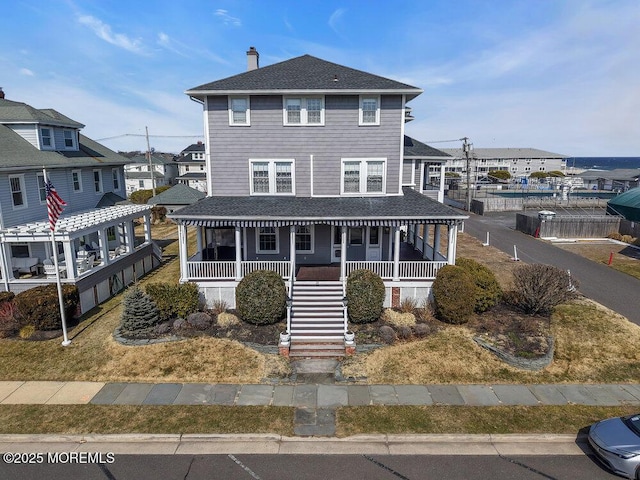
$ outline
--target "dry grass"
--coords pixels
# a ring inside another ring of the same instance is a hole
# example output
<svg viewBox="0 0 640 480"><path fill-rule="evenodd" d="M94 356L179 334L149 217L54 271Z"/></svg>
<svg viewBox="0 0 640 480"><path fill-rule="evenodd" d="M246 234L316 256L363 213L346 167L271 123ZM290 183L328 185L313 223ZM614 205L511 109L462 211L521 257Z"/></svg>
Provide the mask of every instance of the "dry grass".
<svg viewBox="0 0 640 480"><path fill-rule="evenodd" d="M511 256L491 246L483 246L481 241L465 233L460 233L458 237L457 253L457 257L471 258L486 266L493 271L503 290L507 290L511 287L513 279L513 270L519 264L511 260Z"/></svg>
<svg viewBox="0 0 640 480"><path fill-rule="evenodd" d="M577 243L556 243L555 246L579 255L601 264L608 264L611 254L613 254L612 268L619 271L640 279L640 249L631 246L614 243L595 243L579 242Z"/></svg>
<svg viewBox="0 0 640 480"><path fill-rule="evenodd" d="M403 312L398 312L389 308L388 308L383 311L382 318L390 324L396 326L396 327L407 326L411 327L416 325L416 318L414 314L409 312L401 313Z"/></svg>
<svg viewBox="0 0 640 480"><path fill-rule="evenodd" d="M637 407L632 406L618 407L600 407L568 405L566 406L467 407L453 406L372 406L339 408L337 415L337 435L341 437L367 433L372 434L400 434L404 433L427 434L459 433L476 434L551 433L560 434L574 434L596 421L610 417L637 413Z"/></svg>

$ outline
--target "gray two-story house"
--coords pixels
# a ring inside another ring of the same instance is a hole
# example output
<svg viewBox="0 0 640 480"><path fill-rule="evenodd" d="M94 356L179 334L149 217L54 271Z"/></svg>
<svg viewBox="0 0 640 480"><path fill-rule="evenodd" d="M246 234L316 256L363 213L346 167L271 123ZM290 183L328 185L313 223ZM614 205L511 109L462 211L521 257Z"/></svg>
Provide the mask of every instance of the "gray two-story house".
<svg viewBox="0 0 640 480"><path fill-rule="evenodd" d="M431 165L443 165L449 156L405 136L405 124L410 118L407 103L423 92L417 87L305 55L259 69L257 51L249 49L247 72L189 89L186 93L204 108L208 197L171 215L178 224L181 241L181 280L197 282L209 303L221 298L234 307L234 288L247 272L262 268L279 272L287 283L292 300L287 328L293 339L340 339L347 328L343 298L346 279L354 269L367 268L381 275L387 287L387 305L396 305L403 297L426 298L439 267L455 261L457 226L467 217L441 203L445 168L435 189L427 174ZM185 240L188 228L196 228L197 252L188 252ZM322 299L320 304L308 303L311 298Z"/></svg>
<svg viewBox="0 0 640 480"><path fill-rule="evenodd" d="M52 109L37 109L24 103L5 99L0 89L0 290L18 292L57 281L55 255L62 283L76 285L80 293L81 311L86 311L108 298L127 284L158 265L161 252L151 239L150 224L150 206L129 204L126 200L123 167L129 160L81 134L83 125ZM57 222L53 242L47 212L44 172L67 204ZM136 229L138 223L144 227Z"/></svg>

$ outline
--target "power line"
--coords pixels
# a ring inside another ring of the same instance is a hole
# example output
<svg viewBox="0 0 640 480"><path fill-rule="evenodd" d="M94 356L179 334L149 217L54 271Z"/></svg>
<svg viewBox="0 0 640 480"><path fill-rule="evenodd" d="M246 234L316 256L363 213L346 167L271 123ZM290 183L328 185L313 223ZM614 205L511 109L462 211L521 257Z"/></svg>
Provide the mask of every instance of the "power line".
<svg viewBox="0 0 640 480"><path fill-rule="evenodd" d="M151 138L203 138L203 135L148 135ZM115 136L98 139L95 141L103 141L115 139L125 137L147 137L145 134L134 134L126 133L128 134L123 134Z"/></svg>
<svg viewBox="0 0 640 480"><path fill-rule="evenodd" d="M464 140L464 138L457 138L459 139L445 140L434 140L428 141L422 142L426 144L437 143L448 143L459 142Z"/></svg>

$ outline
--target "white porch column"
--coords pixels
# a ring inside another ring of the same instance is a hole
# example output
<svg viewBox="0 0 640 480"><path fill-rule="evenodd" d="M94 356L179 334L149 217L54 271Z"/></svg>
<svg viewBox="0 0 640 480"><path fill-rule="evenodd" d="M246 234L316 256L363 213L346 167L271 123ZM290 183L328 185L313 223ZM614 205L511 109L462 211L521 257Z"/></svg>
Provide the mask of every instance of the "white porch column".
<svg viewBox="0 0 640 480"><path fill-rule="evenodd" d="M144 229L145 243L149 243L152 239L151 234L151 218L149 213L147 212L144 216Z"/></svg>
<svg viewBox="0 0 640 480"><path fill-rule="evenodd" d="M1 272L6 291L9 291L9 279L13 277L13 270L9 265L10 251L9 244L2 242L0 245L0 258L1 262L0 266L1 268L0 272Z"/></svg>
<svg viewBox="0 0 640 480"><path fill-rule="evenodd" d="M439 250L439 246L441 241L441 226L440 224L436 224L434 228L434 239L433 252L433 256L432 260L436 262L437 258L436 254Z"/></svg>
<svg viewBox="0 0 640 480"><path fill-rule="evenodd" d="M444 196L445 174L445 163L441 163L440 168L440 178L438 196L438 201L442 203L444 203Z"/></svg>
<svg viewBox="0 0 640 480"><path fill-rule="evenodd" d="M106 265L109 261L109 257L108 238L106 232L106 230L101 228L97 231L98 237L98 241L101 259L103 264Z"/></svg>
<svg viewBox="0 0 640 480"><path fill-rule="evenodd" d="M393 280L398 282L399 278L399 270L400 248L400 227L394 227L394 241L393 274Z"/></svg>
<svg viewBox="0 0 640 480"><path fill-rule="evenodd" d="M200 258L203 260L205 259L202 257L203 247L203 227L198 226L196 229L196 240L197 248L196 252L200 254Z"/></svg>
<svg viewBox="0 0 640 480"><path fill-rule="evenodd" d="M456 254L457 236L457 225L448 225L448 241L447 258L447 262L452 265L456 264L455 263Z"/></svg>
<svg viewBox="0 0 640 480"><path fill-rule="evenodd" d="M130 219L124 223L125 228L125 232L128 249L128 253L134 252L135 242L135 233L133 223ZM185 239L186 241L186 236Z"/></svg>
<svg viewBox="0 0 640 480"><path fill-rule="evenodd" d="M187 227L183 224L178 224L178 240L179 246L180 268L181 273L180 276L182 280L188 280L188 271L187 264L188 260L187 239Z"/></svg>
<svg viewBox="0 0 640 480"><path fill-rule="evenodd" d="M71 279L75 279L77 276L77 260L75 257L75 252L72 246L72 241L64 241L63 244L64 257L66 268L66 272L67 278Z"/></svg>
<svg viewBox="0 0 640 480"><path fill-rule="evenodd" d="M413 243L414 249L417 249L418 245L419 237L419 224L415 224L413 228L414 228L414 238Z"/></svg>
<svg viewBox="0 0 640 480"><path fill-rule="evenodd" d="M295 276L296 257L295 244L295 239L296 229L295 225L291 225L290 228L289 248L290 252L290 269L291 267L290 276L290 284L292 284Z"/></svg>
<svg viewBox="0 0 640 480"><path fill-rule="evenodd" d="M241 240L242 238L241 233L241 229L239 226L235 226L235 260L236 274L235 279L238 281L242 279L241 265L242 259L242 255Z"/></svg>
<svg viewBox="0 0 640 480"><path fill-rule="evenodd" d="M342 225L341 230L341 246L340 253L341 251L340 262L340 277L343 282L347 281L346 280L346 272L347 250L347 227Z"/></svg>
<svg viewBox="0 0 640 480"><path fill-rule="evenodd" d="M424 224L423 227L423 238L422 247L423 259L428 259L428 249L427 251L428 244L430 225L428 224Z"/></svg>

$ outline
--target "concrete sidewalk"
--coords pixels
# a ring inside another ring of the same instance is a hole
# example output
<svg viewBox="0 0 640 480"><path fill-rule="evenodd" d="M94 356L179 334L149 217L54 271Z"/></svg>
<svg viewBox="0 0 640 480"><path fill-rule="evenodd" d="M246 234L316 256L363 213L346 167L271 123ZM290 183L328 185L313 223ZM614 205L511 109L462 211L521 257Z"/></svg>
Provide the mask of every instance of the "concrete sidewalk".
<svg viewBox="0 0 640 480"><path fill-rule="evenodd" d="M601 406L640 405L640 384L539 384L529 385L507 384L485 385L347 385L303 384L287 385L243 384L143 383L62 382L39 381L0 381L0 404L48 404L153 405L234 405L238 406L255 405L288 406L305 409L331 409L344 406L383 405L456 405L479 406L518 405L564 405L571 404Z"/></svg>

